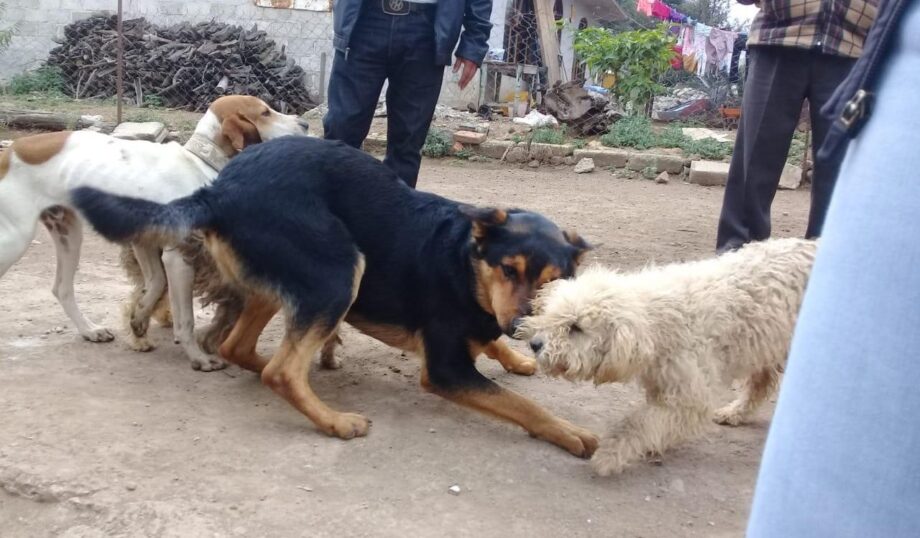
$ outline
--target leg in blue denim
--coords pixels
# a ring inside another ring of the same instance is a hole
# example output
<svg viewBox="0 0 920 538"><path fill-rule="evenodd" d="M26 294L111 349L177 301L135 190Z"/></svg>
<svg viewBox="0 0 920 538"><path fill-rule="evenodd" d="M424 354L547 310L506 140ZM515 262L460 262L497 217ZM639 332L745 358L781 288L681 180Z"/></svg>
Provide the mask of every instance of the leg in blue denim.
<svg viewBox="0 0 920 538"><path fill-rule="evenodd" d="M440 92L445 66L437 65L434 58L435 48L433 23L425 15L419 14L401 18L399 47L394 48L388 75L387 104L388 117L387 152L384 162L412 187L416 186L421 160L421 150L431 123Z"/></svg>
<svg viewBox="0 0 920 538"><path fill-rule="evenodd" d="M892 538L920 536L920 177L917 172L920 167L920 108L916 102L920 85L920 34L903 30L881 80L871 119L850 149L839 178L824 228L819 252L802 308L778 404L764 452L748 529L751 538L879 537ZM902 20L902 29L920 29L920 3L915 3Z"/></svg>
<svg viewBox="0 0 920 538"><path fill-rule="evenodd" d="M323 121L325 138L342 141L351 146L360 148L369 131L387 73L390 43L390 31L384 14L365 9L362 13L354 31L355 37L350 44L347 58L342 51L335 51L328 91L328 111Z"/></svg>

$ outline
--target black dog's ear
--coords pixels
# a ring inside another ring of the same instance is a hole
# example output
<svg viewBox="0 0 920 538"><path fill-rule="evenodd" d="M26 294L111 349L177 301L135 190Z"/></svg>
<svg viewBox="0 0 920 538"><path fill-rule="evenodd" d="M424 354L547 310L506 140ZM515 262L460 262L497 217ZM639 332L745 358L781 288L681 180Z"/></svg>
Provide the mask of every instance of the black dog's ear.
<svg viewBox="0 0 920 538"><path fill-rule="evenodd" d="M568 243L575 248L574 260L577 266L581 263L584 256L587 252L595 248L587 242L574 231L563 231L563 235Z"/></svg>
<svg viewBox="0 0 920 538"><path fill-rule="evenodd" d="M500 226L506 223L508 218L508 214L505 210L496 208L484 208L466 205L460 206L460 212L471 220L472 224L472 237L477 243L481 243L487 236L490 228Z"/></svg>

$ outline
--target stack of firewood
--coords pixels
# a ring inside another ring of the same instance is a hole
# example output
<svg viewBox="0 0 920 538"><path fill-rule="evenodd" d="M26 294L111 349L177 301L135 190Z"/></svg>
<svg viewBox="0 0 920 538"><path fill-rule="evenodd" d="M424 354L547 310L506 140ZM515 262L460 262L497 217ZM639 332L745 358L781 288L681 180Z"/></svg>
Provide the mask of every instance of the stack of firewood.
<svg viewBox="0 0 920 538"><path fill-rule="evenodd" d="M162 28L141 19L124 20L124 95L140 105L146 103L203 112L214 99L224 94L242 94L258 96L280 111L300 114L316 106L305 86L304 71L285 55L284 47L280 48L255 26L250 30L217 22L193 24L184 23ZM65 28L63 41L50 53L48 63L61 69L66 81L68 93L76 98L106 98L116 95L117 30L115 17L95 16L72 23Z"/></svg>

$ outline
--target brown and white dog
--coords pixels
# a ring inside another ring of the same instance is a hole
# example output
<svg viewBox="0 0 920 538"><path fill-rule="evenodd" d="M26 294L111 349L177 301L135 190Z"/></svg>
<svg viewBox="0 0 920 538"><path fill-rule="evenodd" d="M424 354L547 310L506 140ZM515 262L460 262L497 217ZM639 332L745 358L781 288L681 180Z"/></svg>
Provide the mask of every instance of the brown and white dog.
<svg viewBox="0 0 920 538"><path fill-rule="evenodd" d="M75 302L73 284L82 245L82 223L70 201L70 191L81 186L92 187L112 194L136 197L162 203L188 195L214 180L223 166L246 146L286 135L306 135L307 123L295 116L280 114L256 97L234 95L218 98L197 125L191 138L184 146L177 143L161 144L139 141L127 141L88 131L48 133L17 139L9 149L0 154L0 278L25 253L33 237L40 220L48 229L55 245L58 261L53 292L81 335L89 341L104 342L114 339L111 332L87 319ZM224 362L200 352L193 337L192 292L193 270L175 249L166 248L160 265L159 248L171 245L134 244L134 251L145 278L145 292L135 312L138 318L149 318L162 294L168 279L173 311L175 336L188 354L194 368L206 370L222 367Z"/></svg>

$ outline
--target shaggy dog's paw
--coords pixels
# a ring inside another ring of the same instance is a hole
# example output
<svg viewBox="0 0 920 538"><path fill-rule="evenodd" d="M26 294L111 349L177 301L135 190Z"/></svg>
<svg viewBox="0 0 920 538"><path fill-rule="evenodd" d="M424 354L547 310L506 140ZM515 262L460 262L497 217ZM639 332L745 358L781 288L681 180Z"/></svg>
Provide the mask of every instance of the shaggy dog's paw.
<svg viewBox="0 0 920 538"><path fill-rule="evenodd" d="M744 417L730 406L716 410L713 419L717 424L731 426L738 426L742 424L744 420Z"/></svg>
<svg viewBox="0 0 920 538"><path fill-rule="evenodd" d="M225 368L229 365L220 358L214 356L210 356L202 354L202 356L190 357L190 363L192 368L198 371L207 372L220 370Z"/></svg>
<svg viewBox="0 0 920 538"><path fill-rule="evenodd" d="M112 332L105 328L101 327L90 327L88 330L81 332L81 336L87 341L99 343L110 342L115 338Z"/></svg>
<svg viewBox="0 0 920 538"><path fill-rule="evenodd" d="M371 423L367 418L361 415L352 413L339 413L335 418L325 429L327 434L338 437L344 440L348 440L357 437L366 436Z"/></svg>
<svg viewBox="0 0 920 538"><path fill-rule="evenodd" d="M558 420L547 431L537 434L537 437L548 441L566 450L577 457L584 458L590 458L597 449L599 442L598 437L589 431L562 420Z"/></svg>
<svg viewBox="0 0 920 538"><path fill-rule="evenodd" d="M129 345L130 349L137 352L149 352L156 348L146 337L131 337Z"/></svg>
<svg viewBox="0 0 920 538"><path fill-rule="evenodd" d="M612 475L621 473L625 468L627 463L615 446L609 444L605 441L604 446L601 446L594 455L591 462L595 471L599 476L606 477Z"/></svg>

